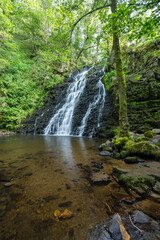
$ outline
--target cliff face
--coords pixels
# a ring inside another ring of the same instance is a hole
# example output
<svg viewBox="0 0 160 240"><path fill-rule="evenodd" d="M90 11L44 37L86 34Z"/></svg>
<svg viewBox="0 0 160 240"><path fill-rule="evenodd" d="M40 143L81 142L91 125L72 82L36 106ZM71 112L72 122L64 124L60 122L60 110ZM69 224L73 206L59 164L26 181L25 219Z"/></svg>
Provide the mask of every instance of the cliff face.
<svg viewBox="0 0 160 240"><path fill-rule="evenodd" d="M50 120L54 115L64 104L66 100L67 96L67 90L69 86L75 79L76 75L84 70L90 69L86 76L86 84L82 93L80 96L79 100L76 104L73 115L71 133L71 135L78 135L78 127L80 127L83 119L90 105L97 100L98 95L99 93L101 97L96 107L92 108L88 117L87 116L87 121L84 130L84 136L90 136L91 131L93 133L97 131L97 127L99 120L99 110L101 106L103 98L99 92L99 88L97 86L98 81L103 77L104 73L102 67L98 67L90 68L86 67L78 71L74 71L67 80L63 83L59 84L55 87L52 88L45 102L41 108L37 108L35 112L30 117L29 115L23 124L22 129L22 133L31 134L43 134L45 128L48 124Z"/></svg>
<svg viewBox="0 0 160 240"><path fill-rule="evenodd" d="M126 73L127 92L128 106L128 113L130 128L131 131L135 131L140 133L152 128L160 128L160 39L144 47L140 47L134 51L129 51L124 53L123 57L124 61L124 69ZM108 100L105 104L103 115L103 125L98 135L102 137L109 136L113 136L113 130L118 124L118 97L116 85L109 90L108 96L109 96Z"/></svg>
<svg viewBox="0 0 160 240"><path fill-rule="evenodd" d="M140 47L134 51L132 50L125 51L123 56L124 62L124 68L126 75L128 106L128 114L130 126L130 130L141 133L153 128L160 128L160 39L144 47ZM33 134L35 130L37 134L41 134L49 121L56 111L64 104L68 86L73 80L72 76L78 72L76 71L63 83L61 83L52 88L43 106L35 111L32 116L27 118L22 127L22 132ZM102 115L102 123L100 128L96 130L94 135L98 137L112 137L114 131L118 126L118 91L115 83L106 94L106 99ZM94 99L94 95L96 92L96 86L98 79L101 75L98 68L96 68L87 75L87 84L84 93L81 98L79 103L76 108L73 123L73 135L77 125L79 125L90 102ZM97 110L92 112L88 121L88 125L85 131L86 137L90 130L96 126L97 122L96 118ZM114 69L113 65L112 71Z"/></svg>

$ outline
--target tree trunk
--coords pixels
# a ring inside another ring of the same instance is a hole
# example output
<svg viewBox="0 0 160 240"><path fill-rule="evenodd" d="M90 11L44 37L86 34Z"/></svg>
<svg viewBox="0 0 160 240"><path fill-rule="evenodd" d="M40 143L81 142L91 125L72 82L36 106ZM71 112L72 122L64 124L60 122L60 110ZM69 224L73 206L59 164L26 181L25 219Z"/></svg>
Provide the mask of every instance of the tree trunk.
<svg viewBox="0 0 160 240"><path fill-rule="evenodd" d="M118 84L119 103L119 122L120 132L119 136L128 136L129 125L128 121L127 110L127 104L126 87L126 83L123 69L121 53L119 40L118 31L118 26L116 26L116 20L113 25L113 43L115 55L116 69ZM111 9L112 13L115 13L117 9L117 0L112 0Z"/></svg>

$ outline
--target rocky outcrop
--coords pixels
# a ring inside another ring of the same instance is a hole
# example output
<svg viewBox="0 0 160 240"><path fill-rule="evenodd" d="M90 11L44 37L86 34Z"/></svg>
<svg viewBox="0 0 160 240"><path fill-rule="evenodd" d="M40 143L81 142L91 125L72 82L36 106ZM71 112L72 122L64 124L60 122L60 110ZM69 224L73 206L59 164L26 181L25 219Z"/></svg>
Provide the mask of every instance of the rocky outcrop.
<svg viewBox="0 0 160 240"><path fill-rule="evenodd" d="M106 219L101 223L97 224L90 232L87 236L86 239L87 240L136 240L134 239L141 240L158 240L160 236L160 225L159 221L155 221L151 218L142 212L137 210L132 212L130 216L124 215L120 216L118 213Z"/></svg>
<svg viewBox="0 0 160 240"><path fill-rule="evenodd" d="M153 128L160 128L160 58L158 54L160 43L159 45L160 40L157 40L144 47L142 46L135 50L129 50L124 52L124 69L126 73L127 92L128 104L128 114L130 126L130 130L135 132L142 133ZM75 70L66 81L55 86L51 90L42 107L38 107L32 115L33 116L28 116L22 126L22 132L34 134L34 130L38 134L43 133L43 130L47 125L49 121L59 107L60 108L64 103L68 86L74 79L74 75L78 73L78 70ZM99 106L91 113L88 119L88 123L84 133L87 137L91 128L95 129L94 136L99 137L113 137L114 131L118 126L118 94L117 85L115 84L107 93L102 116L102 123L99 128L95 128L97 125L97 116ZM80 126L82 120L82 116L85 114L90 102L94 101L94 97L96 93L96 85L98 80L102 73L99 71L99 67L95 67L87 76L88 80L83 94L75 110L72 127L72 134L75 134L77 126ZM112 72L115 67L112 67Z"/></svg>
<svg viewBox="0 0 160 240"><path fill-rule="evenodd" d="M130 126L130 130L135 132L142 133L149 129L156 128L160 128L160 57L158 52L160 48L160 39L152 42L146 46L142 46L135 50L125 50L123 57L124 63L124 69L126 73L128 112L129 122ZM113 137L113 131L118 125L118 89L116 84L109 90L107 100L105 104L103 115L103 123L98 135L104 137ZM110 69L113 71L114 68Z"/></svg>
<svg viewBox="0 0 160 240"><path fill-rule="evenodd" d="M48 124L50 119L53 117L57 110L61 108L65 102L68 86L74 81L74 77L80 72L86 69L86 71L89 67L84 68L73 72L66 81L57 85L52 88L47 98L42 107L36 109L36 110L30 117L29 115L23 124L22 129L22 133L32 134L34 133L39 134L43 134L43 130ZM97 84L99 80L103 75L102 67L93 67L88 73L86 77L87 79L86 85L82 94L75 108L72 121L72 129L71 134L76 135L77 127L81 126L82 119L85 115L90 104L95 101L95 97L98 92ZM101 102L98 103L96 107L92 109L87 121L87 124L84 131L84 136L88 136L91 131L97 131L96 128L98 124L98 120L99 110Z"/></svg>

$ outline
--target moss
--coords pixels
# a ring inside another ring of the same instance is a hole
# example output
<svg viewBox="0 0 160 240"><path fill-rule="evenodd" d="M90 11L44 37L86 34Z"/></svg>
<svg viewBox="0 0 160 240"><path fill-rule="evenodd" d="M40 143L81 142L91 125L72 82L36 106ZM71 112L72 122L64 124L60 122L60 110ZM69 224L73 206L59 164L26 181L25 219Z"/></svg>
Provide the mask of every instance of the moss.
<svg viewBox="0 0 160 240"><path fill-rule="evenodd" d="M157 148L157 146L153 144L151 144L147 141L139 142L128 141L126 145L125 146L126 150L128 155L133 155L145 157L154 157L155 159L155 151Z"/></svg>
<svg viewBox="0 0 160 240"><path fill-rule="evenodd" d="M149 140L154 136L152 135L154 135L152 130L149 130L144 133L144 134L148 141Z"/></svg>
<svg viewBox="0 0 160 240"><path fill-rule="evenodd" d="M128 140L128 138L126 137L118 137L120 138L116 138L116 139L112 141L113 145L114 148L119 151L124 147Z"/></svg>
<svg viewBox="0 0 160 240"><path fill-rule="evenodd" d="M130 188L137 192L139 194L143 195L147 195L151 188L154 187L155 183L156 182L154 178L150 177L151 178L145 178L135 177L129 176L125 174L121 174L119 178L120 182L121 182L128 188Z"/></svg>

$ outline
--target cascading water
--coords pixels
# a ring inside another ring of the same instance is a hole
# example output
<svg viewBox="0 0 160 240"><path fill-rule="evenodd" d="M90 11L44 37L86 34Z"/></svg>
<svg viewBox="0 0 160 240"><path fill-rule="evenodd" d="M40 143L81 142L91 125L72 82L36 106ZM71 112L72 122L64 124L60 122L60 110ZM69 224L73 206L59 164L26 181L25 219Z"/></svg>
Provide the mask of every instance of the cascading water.
<svg viewBox="0 0 160 240"><path fill-rule="evenodd" d="M101 81L103 78L105 73L103 68L103 74L101 78L99 80L96 86L98 90L98 92L96 96L94 97L94 101L91 103L90 103L87 111L85 115L82 120L81 125L78 129L78 136L82 136L84 132L85 128L87 125L88 118L92 111L98 106L99 106L98 117L98 122L97 127L101 126L100 125L101 114L104 106L106 94L105 88L102 82ZM94 129L93 128L89 134L89 137L93 137L92 136L94 132Z"/></svg>
<svg viewBox="0 0 160 240"><path fill-rule="evenodd" d="M104 105L105 99L105 89L102 81L104 74L104 69L99 70L99 73L93 71L95 71L92 66L90 69L84 70L73 77L74 81L69 85L66 95L65 102L61 108L60 107L50 120L48 124L44 130L44 134L47 135L49 134L65 136L72 135L81 136L86 135L92 137L95 127L99 127L100 123L101 115ZM90 95L90 90L88 93L88 86L89 77L88 73L95 77L90 78L94 85L92 93L93 97L86 101L83 105L82 100L86 94ZM92 128L90 125L91 117L94 116L94 125ZM98 80L99 78L97 85L93 78L97 79L98 76ZM89 129L87 133L85 131L88 127L89 124ZM81 118L79 118L79 112L81 114ZM96 73L98 75L92 75ZM76 121L78 121L76 125ZM83 108L83 115L82 113Z"/></svg>
<svg viewBox="0 0 160 240"><path fill-rule="evenodd" d="M71 130L73 113L77 103L78 102L81 95L82 94L86 84L87 79L86 77L87 73L92 69L90 67L88 70L84 70L84 71L76 75L73 83L71 83L67 91L66 101L65 103L56 113L51 119L49 123L45 129L44 128L44 133L45 135L49 134L60 135L70 135Z"/></svg>

